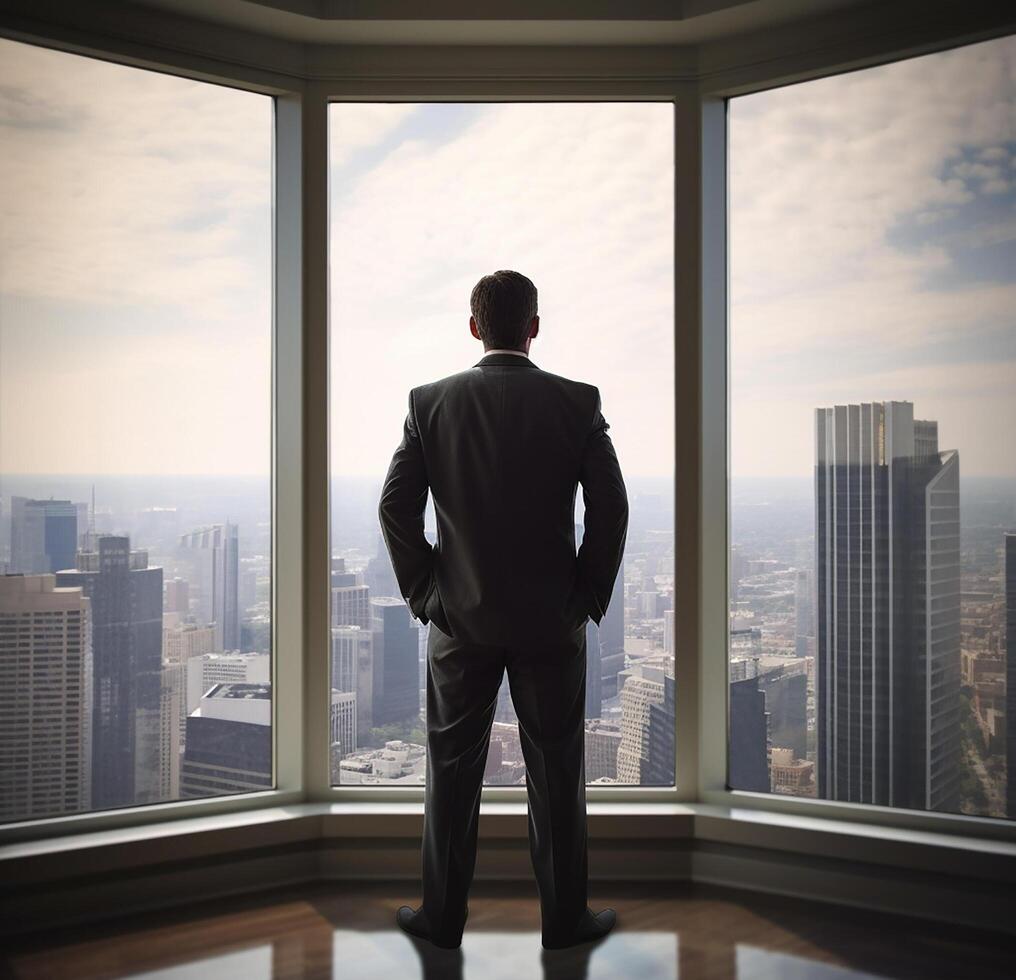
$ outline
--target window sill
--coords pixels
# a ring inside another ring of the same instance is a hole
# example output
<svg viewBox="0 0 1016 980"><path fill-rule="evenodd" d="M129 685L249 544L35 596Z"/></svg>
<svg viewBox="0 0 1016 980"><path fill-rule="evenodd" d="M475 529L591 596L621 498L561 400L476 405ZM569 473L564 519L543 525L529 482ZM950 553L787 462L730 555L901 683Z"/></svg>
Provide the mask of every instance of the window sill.
<svg viewBox="0 0 1016 980"><path fill-rule="evenodd" d="M269 806L13 843L0 848L0 935L106 918L125 908L138 911L190 902L196 894L213 897L323 880L418 880L423 811L422 802L346 801ZM588 803L591 880L690 881L782 894L1013 931L1016 923L1006 911L1016 878L1016 843L713 804L592 801ZM526 802L490 801L481 807L478 878L529 879Z"/></svg>
<svg viewBox="0 0 1016 980"><path fill-rule="evenodd" d="M419 839L422 828L422 802L357 801L304 803L201 816L11 843L0 848L0 866L13 873L2 875L8 881L43 881L164 862L336 839ZM592 842L654 839L681 840L883 864L888 866L1016 880L1016 843L957 835L719 805L639 802L589 802L587 808ZM480 840L524 840L528 834L525 802L489 802L481 806Z"/></svg>

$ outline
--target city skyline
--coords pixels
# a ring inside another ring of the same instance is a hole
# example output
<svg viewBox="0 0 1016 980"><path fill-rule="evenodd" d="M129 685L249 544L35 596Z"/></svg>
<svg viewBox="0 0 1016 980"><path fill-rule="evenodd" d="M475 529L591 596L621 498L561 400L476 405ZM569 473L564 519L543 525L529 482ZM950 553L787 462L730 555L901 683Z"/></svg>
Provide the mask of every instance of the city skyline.
<svg viewBox="0 0 1016 980"><path fill-rule="evenodd" d="M1013 323L1016 135L1011 123L1013 39L1002 39L731 100L731 399L730 778L745 789L985 814L999 810L1003 599L996 568L1002 530L1016 521L1016 455L1005 451L1016 371ZM13 149L0 164L0 269L0 521L0 568L82 585L92 636L91 807L98 808L261 787L271 780L271 690L263 658L271 656L270 365L270 99L2 41L0 120ZM403 426L408 389L474 363L483 351L467 332L469 288L484 271L517 266L540 287L541 333L531 352L538 367L597 383L632 499L631 533L608 613L590 637L587 733L597 781L665 786L674 780L674 621L673 106L667 102L334 104L330 108L330 375L331 735L333 779L361 783L418 783L425 750L421 711L427 636L405 608L378 529L375 495ZM5 587L4 637L37 612L12 671L32 661L30 700L44 696L50 613L78 622L85 604L44 596L49 579ZM489 784L515 785L525 778L506 687L499 698ZM772 494L741 509L741 486L772 478L815 481L811 511ZM83 532L81 470L102 486L101 530ZM978 480L1009 480L1000 494L972 493L974 520L960 527L960 457L964 503ZM62 644L63 684L77 684L81 644ZM37 485L59 496L20 501L15 490ZM896 771L887 779L878 752L884 747ZM239 524L256 544L241 551ZM218 783L223 767L243 775Z"/></svg>

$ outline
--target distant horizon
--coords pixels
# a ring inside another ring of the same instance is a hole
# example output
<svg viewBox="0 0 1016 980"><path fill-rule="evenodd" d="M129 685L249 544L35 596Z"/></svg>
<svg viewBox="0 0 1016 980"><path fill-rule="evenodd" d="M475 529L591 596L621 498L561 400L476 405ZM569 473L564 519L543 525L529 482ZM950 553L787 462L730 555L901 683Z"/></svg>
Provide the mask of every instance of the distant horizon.
<svg viewBox="0 0 1016 980"><path fill-rule="evenodd" d="M250 479L267 480L271 474L238 473L234 474L201 474L162 472L140 473L34 473L0 472L0 481L8 477L20 479L35 478L55 478L85 480L92 478L126 478L130 477L208 479ZM802 473L785 473L727 474L730 481L749 480L811 480L814 472ZM359 473L343 473L331 475L331 482L340 482L344 480L383 483L385 474ZM972 481L1006 481L1016 483L1016 474L965 474L961 474L961 482ZM675 474L625 473L624 480L675 480Z"/></svg>

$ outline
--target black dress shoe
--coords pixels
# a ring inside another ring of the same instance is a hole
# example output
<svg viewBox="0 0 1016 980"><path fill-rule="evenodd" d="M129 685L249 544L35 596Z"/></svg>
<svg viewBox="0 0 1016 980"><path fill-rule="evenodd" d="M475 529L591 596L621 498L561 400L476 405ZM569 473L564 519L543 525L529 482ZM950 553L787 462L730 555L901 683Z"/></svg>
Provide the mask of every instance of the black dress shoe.
<svg viewBox="0 0 1016 980"><path fill-rule="evenodd" d="M429 925L421 907L415 910L408 906L401 906L396 912L396 922L403 931L414 937L425 940L442 949L457 949L461 944L461 937L458 942L448 943L436 940L431 935ZM468 905L465 910L464 923L468 916Z"/></svg>
<svg viewBox="0 0 1016 980"><path fill-rule="evenodd" d="M562 937L544 937L543 942L544 949L563 949L584 943L595 941L603 938L611 931L616 923L616 912L612 909L606 909L598 913L593 913L588 907L583 917L570 936Z"/></svg>

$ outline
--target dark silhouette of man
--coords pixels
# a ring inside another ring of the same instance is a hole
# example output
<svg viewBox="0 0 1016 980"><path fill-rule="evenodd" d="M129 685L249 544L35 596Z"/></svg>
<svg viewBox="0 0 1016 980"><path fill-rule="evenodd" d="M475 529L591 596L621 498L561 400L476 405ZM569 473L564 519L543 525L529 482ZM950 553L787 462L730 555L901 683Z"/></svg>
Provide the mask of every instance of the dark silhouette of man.
<svg viewBox="0 0 1016 980"><path fill-rule="evenodd" d="M427 782L422 852L423 896L421 908L400 907L396 921L409 934L449 949L460 946L474 866L483 775L499 688L506 669L527 771L530 852L540 895L544 948L564 948L605 936L617 919L612 909L595 914L587 907L587 838L584 751L586 623L604 616L622 560L628 521L626 490L596 387L541 370L527 355L540 327L535 284L517 272L502 270L482 278L472 290L470 328L486 353L472 368L411 390L403 437L389 468L379 504L380 522L401 591L415 617L430 625L427 659ZM578 484L582 485L585 510L583 544L576 555L574 513ZM423 533L428 490L434 499L438 542L432 547Z"/></svg>

